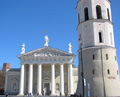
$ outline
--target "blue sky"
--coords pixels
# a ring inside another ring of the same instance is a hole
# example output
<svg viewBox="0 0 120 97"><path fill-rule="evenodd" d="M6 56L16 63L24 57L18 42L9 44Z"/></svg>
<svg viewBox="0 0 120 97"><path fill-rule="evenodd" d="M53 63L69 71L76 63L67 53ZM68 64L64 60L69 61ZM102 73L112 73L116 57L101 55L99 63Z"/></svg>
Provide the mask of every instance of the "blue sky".
<svg viewBox="0 0 120 97"><path fill-rule="evenodd" d="M47 34L50 40L49 45L49 46L68 52L68 44L70 41L74 49L72 49L74 54L76 54L76 59L75 57L74 63L77 67L78 65L78 59L77 52L78 48L77 29L76 31L77 25L77 12L75 8L76 8L77 0L0 0L0 51L0 67L2 67L3 63L6 62L11 63L11 67L14 68L19 68L20 66L20 60L16 57L20 54L21 50L21 46L24 42L26 45L26 52L39 48L44 46L44 31L47 31ZM117 57L119 65L120 67L120 38L119 40L120 34L119 30L120 22L120 15L119 10L120 8L119 3L120 5L120 0L111 0L112 4L111 3L112 11L112 18L114 26L115 43L117 50Z"/></svg>

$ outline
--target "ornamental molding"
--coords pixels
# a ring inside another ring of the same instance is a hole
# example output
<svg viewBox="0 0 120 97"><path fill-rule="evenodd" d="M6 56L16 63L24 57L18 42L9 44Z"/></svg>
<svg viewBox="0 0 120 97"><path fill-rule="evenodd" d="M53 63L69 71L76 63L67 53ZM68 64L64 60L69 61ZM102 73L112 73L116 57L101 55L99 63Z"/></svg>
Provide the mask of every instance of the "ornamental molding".
<svg viewBox="0 0 120 97"><path fill-rule="evenodd" d="M45 47L41 48L31 51L30 52L19 55L18 58L20 58L20 60L24 58L40 58L43 57L41 58L45 57L43 58L48 57L71 57L69 56L74 57L75 57L75 55L64 51L59 50L54 48L48 47Z"/></svg>

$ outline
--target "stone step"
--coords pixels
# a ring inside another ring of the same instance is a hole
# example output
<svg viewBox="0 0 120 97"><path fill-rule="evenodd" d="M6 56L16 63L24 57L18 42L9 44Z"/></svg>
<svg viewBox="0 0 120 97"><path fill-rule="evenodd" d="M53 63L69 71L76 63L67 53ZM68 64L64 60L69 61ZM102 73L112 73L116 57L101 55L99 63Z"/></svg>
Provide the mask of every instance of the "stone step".
<svg viewBox="0 0 120 97"><path fill-rule="evenodd" d="M22 96L12 95L8 95L8 97L70 97L68 96ZM6 97L6 95L0 95L0 97Z"/></svg>

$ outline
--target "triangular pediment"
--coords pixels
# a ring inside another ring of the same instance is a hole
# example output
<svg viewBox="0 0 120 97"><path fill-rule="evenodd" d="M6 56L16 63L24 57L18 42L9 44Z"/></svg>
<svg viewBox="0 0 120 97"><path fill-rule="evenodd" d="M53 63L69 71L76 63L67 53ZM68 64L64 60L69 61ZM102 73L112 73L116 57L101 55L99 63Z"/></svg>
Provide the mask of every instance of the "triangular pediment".
<svg viewBox="0 0 120 97"><path fill-rule="evenodd" d="M47 47L43 47L29 52L22 54L18 56L19 58L24 57L51 57L64 56L74 56L76 55L63 51L53 48L49 47L45 46Z"/></svg>

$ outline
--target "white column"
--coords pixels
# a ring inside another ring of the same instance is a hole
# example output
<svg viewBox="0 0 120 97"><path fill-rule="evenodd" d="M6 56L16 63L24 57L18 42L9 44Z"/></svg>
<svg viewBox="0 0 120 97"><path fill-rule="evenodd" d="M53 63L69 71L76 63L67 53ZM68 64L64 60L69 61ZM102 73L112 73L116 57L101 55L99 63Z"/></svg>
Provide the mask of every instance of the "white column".
<svg viewBox="0 0 120 97"><path fill-rule="evenodd" d="M60 66L60 89L61 95L64 95L64 65L62 63Z"/></svg>
<svg viewBox="0 0 120 97"><path fill-rule="evenodd" d="M29 66L29 73L28 86L28 93L31 93L32 96L33 86L33 65L31 63Z"/></svg>
<svg viewBox="0 0 120 97"><path fill-rule="evenodd" d="M41 89L42 85L41 87L42 81L42 65L40 63L38 66L38 72L37 85L37 94L38 92L40 96L41 94Z"/></svg>
<svg viewBox="0 0 120 97"><path fill-rule="evenodd" d="M73 94L73 75L72 68L72 64L73 63L69 64L69 94Z"/></svg>
<svg viewBox="0 0 120 97"><path fill-rule="evenodd" d="M19 95L24 95L24 64L21 64L21 68L20 77L20 84L19 87L20 85L19 91Z"/></svg>
<svg viewBox="0 0 120 97"><path fill-rule="evenodd" d="M52 83L51 88L51 95L55 95L55 65L53 63L51 66L51 74L52 72L51 77L51 85Z"/></svg>

